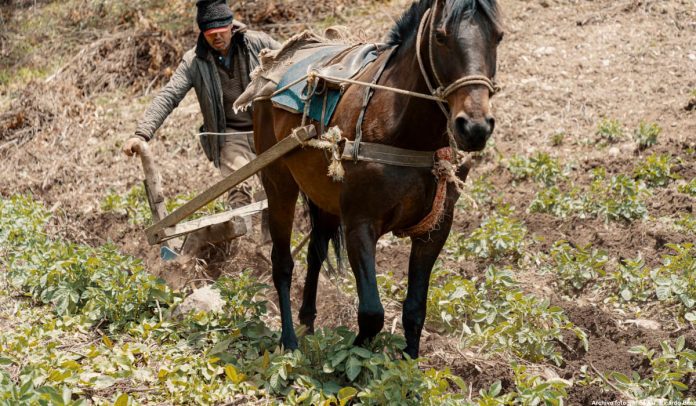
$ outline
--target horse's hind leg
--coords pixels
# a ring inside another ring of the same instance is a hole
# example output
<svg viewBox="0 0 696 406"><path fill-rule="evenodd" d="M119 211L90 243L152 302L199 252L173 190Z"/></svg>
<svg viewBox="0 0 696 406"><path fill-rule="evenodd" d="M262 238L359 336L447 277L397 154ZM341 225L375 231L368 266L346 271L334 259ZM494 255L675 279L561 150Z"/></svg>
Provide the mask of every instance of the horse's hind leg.
<svg viewBox="0 0 696 406"><path fill-rule="evenodd" d="M358 317L359 333L355 341L355 345L361 345L379 333L384 323L384 309L381 303L377 285L375 265L376 244L378 236L372 224L365 222L356 223L346 223L346 244L350 263L354 273L359 298Z"/></svg>
<svg viewBox="0 0 696 406"><path fill-rule="evenodd" d="M336 216L330 214L320 209L312 202L308 200L312 227L307 255L307 274L304 287L303 296L303 302L299 312L299 319L301 323L307 327L308 334L314 332L314 322L317 314L316 307L316 298L319 276L322 264L327 259L329 241L333 238L338 238L340 223L340 219Z"/></svg>
<svg viewBox="0 0 696 406"><path fill-rule="evenodd" d="M403 304L402 322L404 329L407 345L404 352L414 359L418 357L420 338L426 316L429 282L432 269L448 237L452 222L452 209L446 211L444 218L440 224L439 229L421 238L412 238L412 245L409 263L407 296Z"/></svg>

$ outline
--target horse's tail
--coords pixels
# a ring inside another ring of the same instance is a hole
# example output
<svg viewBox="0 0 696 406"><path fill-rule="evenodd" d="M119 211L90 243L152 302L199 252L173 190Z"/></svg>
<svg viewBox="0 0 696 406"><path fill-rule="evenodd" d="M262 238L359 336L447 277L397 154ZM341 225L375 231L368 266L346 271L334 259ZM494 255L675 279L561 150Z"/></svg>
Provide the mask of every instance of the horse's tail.
<svg viewBox="0 0 696 406"><path fill-rule="evenodd" d="M327 213L320 208L305 195L303 196L308 208L311 228L310 237L310 241L323 241L330 240L336 259L336 269L333 269L328 257L328 244L316 243L318 244L309 244L308 250L316 250L312 253L319 258L325 258L328 270L340 273L344 272L343 262L344 240L344 232L340 219L336 216Z"/></svg>

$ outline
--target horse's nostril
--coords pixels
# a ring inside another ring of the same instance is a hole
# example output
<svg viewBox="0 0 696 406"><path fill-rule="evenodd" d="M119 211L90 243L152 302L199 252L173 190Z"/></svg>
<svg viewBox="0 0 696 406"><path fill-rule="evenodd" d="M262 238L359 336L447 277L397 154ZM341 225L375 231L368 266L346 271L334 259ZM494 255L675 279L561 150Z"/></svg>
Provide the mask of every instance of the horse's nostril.
<svg viewBox="0 0 696 406"><path fill-rule="evenodd" d="M495 118L491 116L489 117L487 117L486 120L487 123L490 128L490 132L491 134L494 130L495 126Z"/></svg>
<svg viewBox="0 0 696 406"><path fill-rule="evenodd" d="M455 120L455 125L456 129L459 134L465 134L467 131L467 127L469 123L469 122L468 118L464 115L459 115Z"/></svg>

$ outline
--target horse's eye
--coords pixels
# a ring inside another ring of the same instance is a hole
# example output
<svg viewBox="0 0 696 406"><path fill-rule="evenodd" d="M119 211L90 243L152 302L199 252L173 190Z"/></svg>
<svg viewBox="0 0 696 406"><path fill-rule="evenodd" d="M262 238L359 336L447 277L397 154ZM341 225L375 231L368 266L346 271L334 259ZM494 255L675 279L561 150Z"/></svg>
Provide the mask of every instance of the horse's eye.
<svg viewBox="0 0 696 406"><path fill-rule="evenodd" d="M498 35L497 42L498 43L502 42L503 38L504 38L505 34L504 32L500 32Z"/></svg>
<svg viewBox="0 0 696 406"><path fill-rule="evenodd" d="M434 36L435 40L439 45L443 45L445 44L447 39L447 35L445 31L441 29L439 29L435 31Z"/></svg>

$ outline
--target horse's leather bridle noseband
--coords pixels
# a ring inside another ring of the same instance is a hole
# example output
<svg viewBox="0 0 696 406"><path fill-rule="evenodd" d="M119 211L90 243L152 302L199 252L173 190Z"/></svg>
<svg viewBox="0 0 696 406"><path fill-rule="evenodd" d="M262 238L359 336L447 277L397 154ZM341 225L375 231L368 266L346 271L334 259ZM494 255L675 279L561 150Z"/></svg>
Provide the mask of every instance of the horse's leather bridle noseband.
<svg viewBox="0 0 696 406"><path fill-rule="evenodd" d="M444 84L437 72L436 66L434 62L433 48L435 25L435 17L436 9L427 9L419 26L417 37L416 53L420 69L430 93L441 100L438 104L445 115L449 115L444 104L447 97L459 89L463 87L475 85L485 85L488 89L491 97L500 90L496 83L485 75L469 75L461 78L446 86ZM424 36L424 28L429 21L428 53L430 66L435 80L438 87L434 89L425 66L421 53L422 43Z"/></svg>

